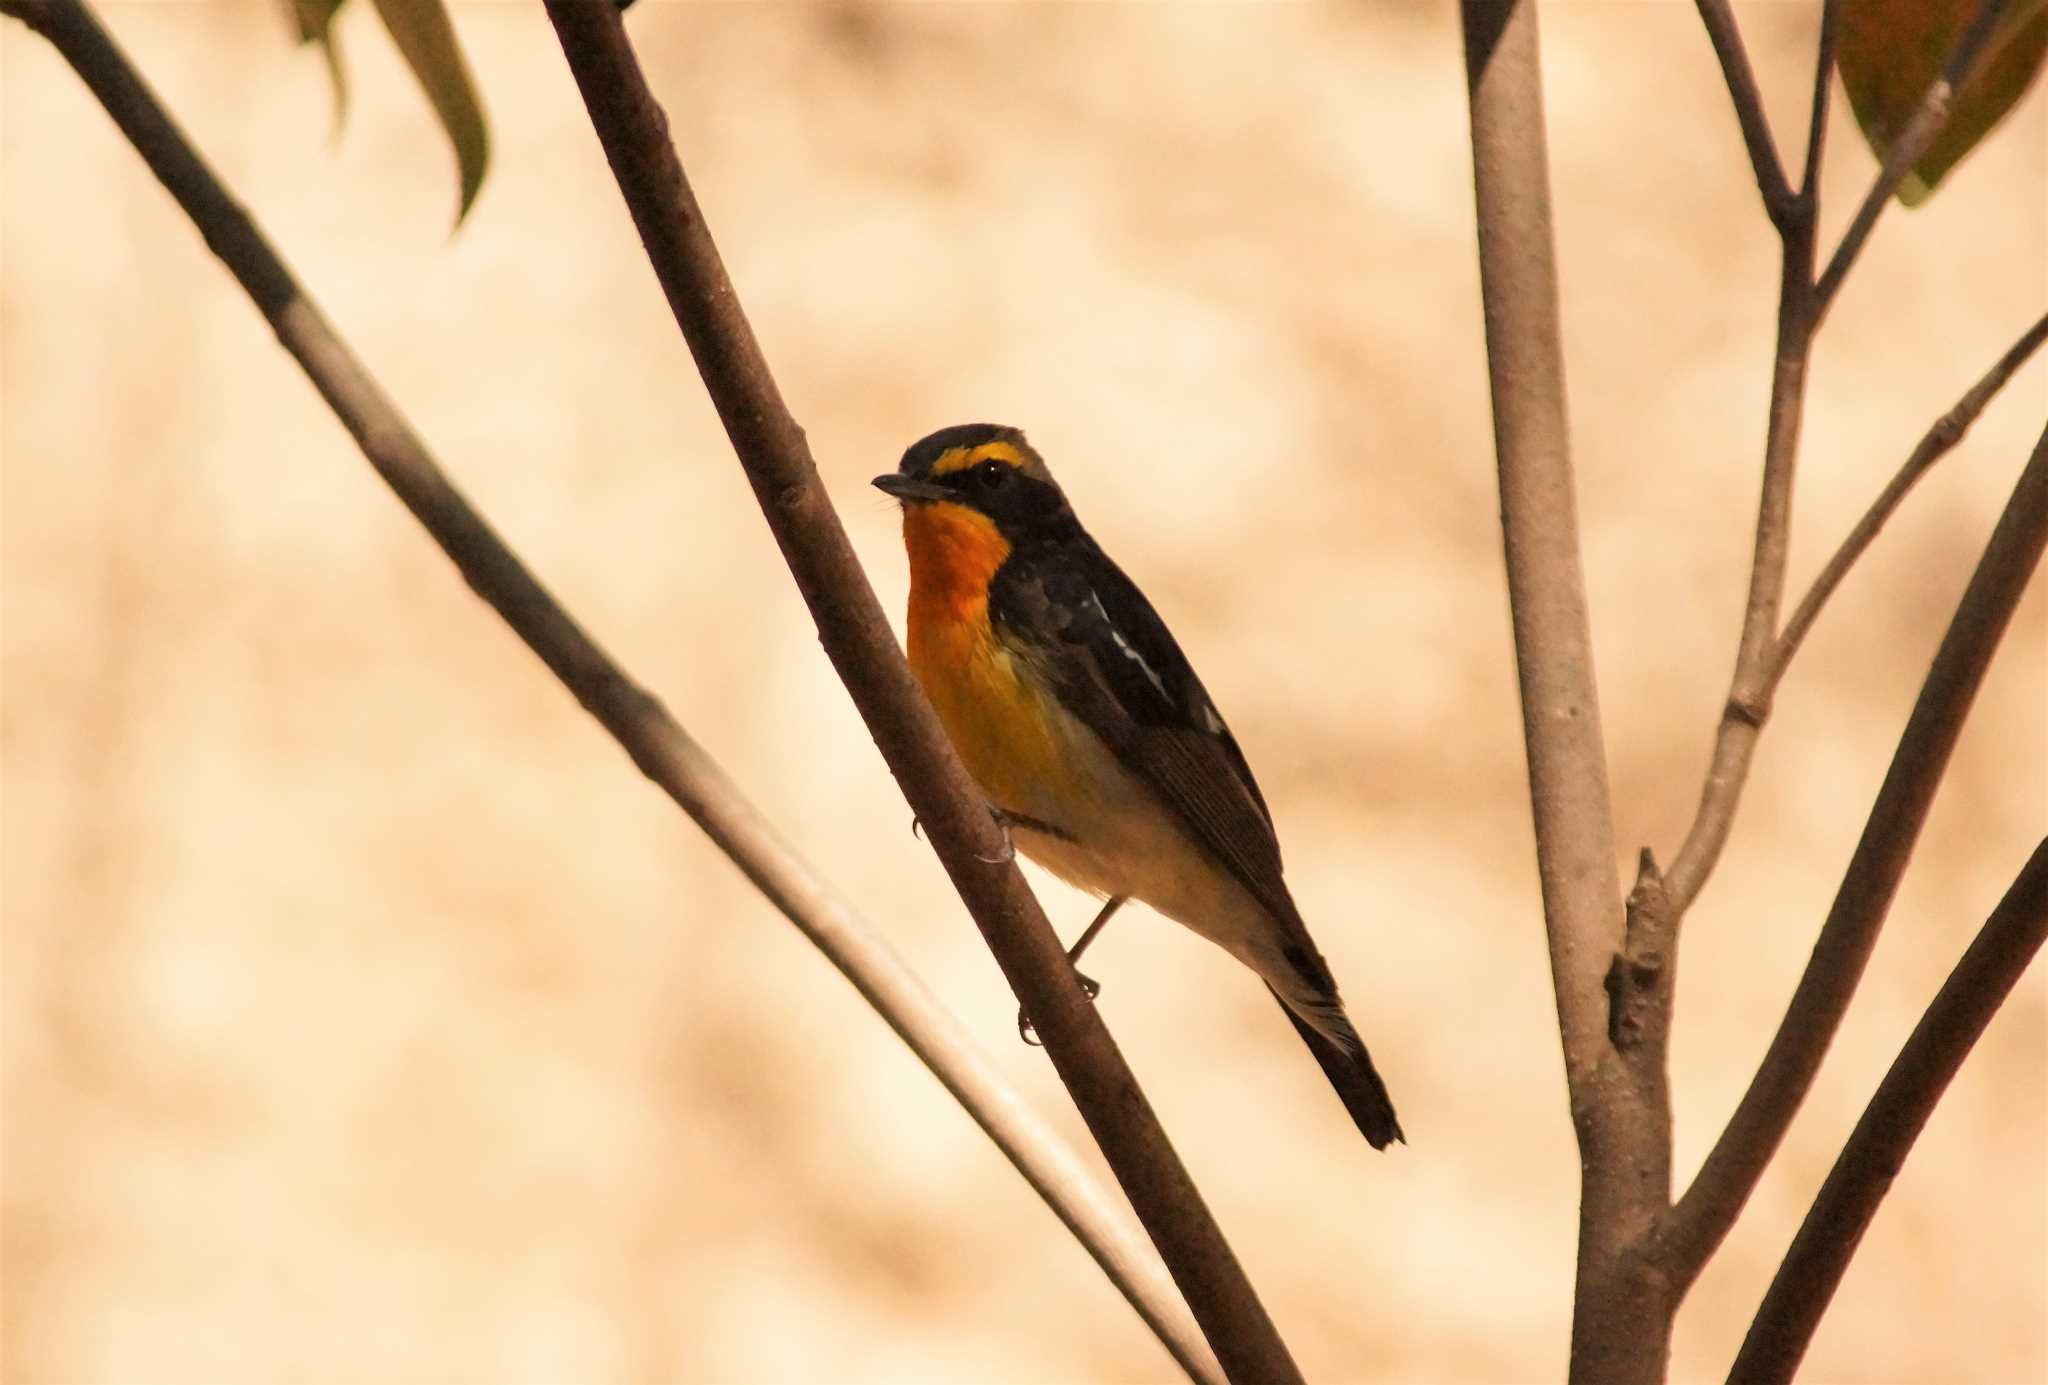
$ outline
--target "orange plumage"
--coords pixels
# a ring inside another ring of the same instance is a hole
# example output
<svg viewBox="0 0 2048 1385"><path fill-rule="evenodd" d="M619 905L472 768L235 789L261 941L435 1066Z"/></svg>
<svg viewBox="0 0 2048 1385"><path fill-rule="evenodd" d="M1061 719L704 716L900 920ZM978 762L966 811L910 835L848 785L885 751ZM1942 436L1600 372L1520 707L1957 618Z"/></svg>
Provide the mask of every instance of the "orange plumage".
<svg viewBox="0 0 2048 1385"><path fill-rule="evenodd" d="M1011 550L991 519L962 505L938 504L906 508L903 521L911 578L906 645L909 661L970 773L996 803L1034 803L1047 787L1071 780L1072 768L1056 744L1042 692L1018 676L1013 656L999 641L988 616L988 584Z"/></svg>

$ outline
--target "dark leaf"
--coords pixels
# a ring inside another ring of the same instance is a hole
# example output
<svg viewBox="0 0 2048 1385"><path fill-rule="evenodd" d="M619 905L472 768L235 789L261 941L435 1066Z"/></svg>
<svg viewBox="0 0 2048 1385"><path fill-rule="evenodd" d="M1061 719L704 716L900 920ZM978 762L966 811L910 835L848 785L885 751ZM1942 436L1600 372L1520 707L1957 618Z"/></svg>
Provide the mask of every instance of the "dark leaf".
<svg viewBox="0 0 2048 1385"><path fill-rule="evenodd" d="M442 0L374 0L378 13L428 97L456 151L461 185L457 224L471 207L483 180L488 161L489 141L481 104Z"/></svg>
<svg viewBox="0 0 2048 1385"><path fill-rule="evenodd" d="M1858 122L1880 160L1916 111L1929 85L1940 75L1950 53L1978 11L1980 0L1844 0L1841 10L1837 66ZM1991 39L1987 53L1965 85L1940 136L1901 184L1898 197L1906 205L1915 207L2019 100L2039 73L2048 50L2048 0L2017 0Z"/></svg>
<svg viewBox="0 0 2048 1385"><path fill-rule="evenodd" d="M333 30L333 20L344 0L285 0L286 8L292 19L301 43L318 43L327 65L333 91L335 124L338 130L345 116L347 105L347 84L337 36Z"/></svg>

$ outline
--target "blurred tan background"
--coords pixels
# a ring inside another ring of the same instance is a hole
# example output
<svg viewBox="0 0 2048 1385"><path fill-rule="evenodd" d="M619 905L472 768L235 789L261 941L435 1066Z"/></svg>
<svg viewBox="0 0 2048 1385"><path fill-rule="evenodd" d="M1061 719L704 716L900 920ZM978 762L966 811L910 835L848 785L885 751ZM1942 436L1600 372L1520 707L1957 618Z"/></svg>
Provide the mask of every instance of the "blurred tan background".
<svg viewBox="0 0 2048 1385"><path fill-rule="evenodd" d="M490 617L385 491L167 197L41 41L0 30L4 174L4 1365L7 1381L1106 1381L1172 1377L1130 1312L927 1074ZM1567 1336L1576 1178L1537 906L1492 487L1458 42L1451 7L700 6L644 0L630 23L748 310L891 611L906 585L891 506L865 484L929 428L978 418L1026 425L1093 527L1172 620L1262 776L1302 902L1390 1081L1413 1144L1372 1156L1255 983L1194 937L1141 912L1094 952L1104 1011L1311 1380L1520 1382L1560 1379ZM451 240L452 160L366 5L342 18L353 103L336 134L323 69L268 4L128 3L106 11L115 33L470 493L605 644L656 690L945 997L1013 1079L1078 1142L1083 1134L821 655L668 317L538 7L465 3L455 14L494 119L496 162L470 222ZM1570 2L1543 11L1582 509L1622 846L1673 851L1691 810L1734 649L1761 438L1777 255L1692 6ZM1673 1067L1681 1179L1692 1173L1776 1025L1946 617L2048 405L2048 367L2035 361L1911 502L1840 595L1784 687L1729 854L1687 930ZM2048 1374L2048 983L2037 966L1961 1074L1876 1222L1808 1359L1814 1381L2038 1381ZM2048 105L2040 89L1925 211L1887 214L1819 349L1799 495L1794 594L1920 433L2048 302ZM1673 1377L1716 1380L1835 1151L1924 1004L2048 823L2048 612L2037 585L1991 677L1856 1005L1780 1158L1681 1317ZM1797 140L1816 7L1781 3L1741 12L1778 127ZM1839 103L1825 191L1831 237L1873 170ZM1051 883L1045 902L1070 937L1091 905Z"/></svg>

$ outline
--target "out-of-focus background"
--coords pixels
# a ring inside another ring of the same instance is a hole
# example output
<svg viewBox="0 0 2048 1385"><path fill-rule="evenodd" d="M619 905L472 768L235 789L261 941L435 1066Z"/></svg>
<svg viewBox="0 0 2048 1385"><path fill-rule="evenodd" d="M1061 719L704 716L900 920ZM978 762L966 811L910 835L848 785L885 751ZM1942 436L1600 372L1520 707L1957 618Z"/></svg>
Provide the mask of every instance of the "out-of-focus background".
<svg viewBox="0 0 2048 1385"><path fill-rule="evenodd" d="M904 1049L478 603L382 487L180 214L45 45L12 23L0 35L4 234L4 1371L8 1381L1097 1381L1171 1378L1170 1363L1056 1223ZM1567 1341L1576 1180L1537 904L1492 487L1459 47L1450 6L1143 8L644 4L629 21L755 327L890 609L906 586L892 507L865 484L929 428L978 418L1026 425L1097 532L1177 628L1262 777L1301 901L1389 1080L1413 1143L1371 1155L1257 984L1193 936L1140 912L1094 950L1104 1011L1311 1380L1555 1380ZM494 120L496 163L470 221L451 239L452 160L368 6L342 17L352 101L337 131L322 66L269 4L126 3L106 9L111 28L468 491L602 641L665 700L932 984L1030 1098L1080 1144L1081 1130L817 647L654 284L538 7L465 3L455 15ZM1558 2L1542 12L1581 504L1621 845L1672 852L1690 816L1734 649L1762 432L1777 254L1692 6ZM1776 1026L1938 636L2048 404L2038 360L1921 489L1841 592L1782 691L1731 848L1686 930L1673 1069L1681 1178L1689 1178ZM2026 1381L2048 1373L2048 987L2037 967L1966 1066L1877 1219L1807 1362L1814 1381ZM1888 214L1829 322L1815 369L1797 510L1794 595L1915 440L2048 300L2048 106L2039 89L1924 211ZM1673 1378L1717 1378L1837 1147L1928 998L2048 823L2048 611L2037 588L1993 671L1861 992L1784 1151L1682 1315ZM1796 159L1816 6L1742 10L1773 117ZM1874 167L1838 101L1824 191L1830 239ZM1045 903L1070 935L1092 906L1048 882Z"/></svg>

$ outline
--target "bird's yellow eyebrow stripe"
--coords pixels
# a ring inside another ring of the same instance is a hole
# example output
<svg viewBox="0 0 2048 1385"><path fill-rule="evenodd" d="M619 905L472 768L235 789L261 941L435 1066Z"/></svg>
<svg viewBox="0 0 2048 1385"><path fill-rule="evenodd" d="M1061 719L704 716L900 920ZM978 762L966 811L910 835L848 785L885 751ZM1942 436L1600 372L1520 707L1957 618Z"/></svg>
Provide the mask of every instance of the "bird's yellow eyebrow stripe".
<svg viewBox="0 0 2048 1385"><path fill-rule="evenodd" d="M943 476L968 469L983 462L993 460L1020 469L1025 465L1023 455L1009 442L995 441L968 448L957 448L944 453L933 465L930 474L934 477Z"/></svg>

